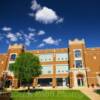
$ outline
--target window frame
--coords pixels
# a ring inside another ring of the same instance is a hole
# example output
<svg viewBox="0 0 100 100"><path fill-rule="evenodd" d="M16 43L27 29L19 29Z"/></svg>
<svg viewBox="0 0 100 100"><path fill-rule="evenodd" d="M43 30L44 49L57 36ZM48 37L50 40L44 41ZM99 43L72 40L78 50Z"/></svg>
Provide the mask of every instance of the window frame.
<svg viewBox="0 0 100 100"><path fill-rule="evenodd" d="M74 57L77 58L82 58L82 50L80 49L75 49L74 52ZM76 56L76 51L80 51L80 56Z"/></svg>
<svg viewBox="0 0 100 100"><path fill-rule="evenodd" d="M83 68L83 61L81 60L75 60L75 68ZM77 66L76 62L78 61L81 61L81 66Z"/></svg>
<svg viewBox="0 0 100 100"><path fill-rule="evenodd" d="M15 61L17 56L17 53L11 53L10 56L9 61ZM13 60L12 57L14 54L15 56L15 58Z"/></svg>

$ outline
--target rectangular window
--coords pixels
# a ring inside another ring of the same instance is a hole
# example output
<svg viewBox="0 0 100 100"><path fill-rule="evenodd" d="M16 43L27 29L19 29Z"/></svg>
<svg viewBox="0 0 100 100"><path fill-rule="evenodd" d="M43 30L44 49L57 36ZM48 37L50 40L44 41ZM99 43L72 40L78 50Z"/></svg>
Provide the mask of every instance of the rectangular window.
<svg viewBox="0 0 100 100"><path fill-rule="evenodd" d="M66 64L57 64L56 67L56 74L64 74L68 72L69 70L68 65Z"/></svg>
<svg viewBox="0 0 100 100"><path fill-rule="evenodd" d="M47 65L42 65L42 74L53 74L53 69L52 65L49 65L45 66Z"/></svg>
<svg viewBox="0 0 100 100"><path fill-rule="evenodd" d="M76 66L75 64L76 68L82 68L82 60L76 60L75 62Z"/></svg>
<svg viewBox="0 0 100 100"><path fill-rule="evenodd" d="M56 53L56 61L68 61L68 53Z"/></svg>
<svg viewBox="0 0 100 100"><path fill-rule="evenodd" d="M40 62L49 62L53 61L53 54L51 53L49 54L40 54L39 56Z"/></svg>

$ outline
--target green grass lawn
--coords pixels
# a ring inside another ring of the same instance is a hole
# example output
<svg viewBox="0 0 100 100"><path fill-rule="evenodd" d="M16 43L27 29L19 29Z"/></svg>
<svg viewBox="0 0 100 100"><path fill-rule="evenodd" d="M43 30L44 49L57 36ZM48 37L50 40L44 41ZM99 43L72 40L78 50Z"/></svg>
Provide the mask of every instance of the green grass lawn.
<svg viewBox="0 0 100 100"><path fill-rule="evenodd" d="M39 91L30 93L24 92L12 92L12 100L91 100L89 98L79 91L77 90L53 90L55 91L51 90L47 90L49 91L46 90L44 91Z"/></svg>

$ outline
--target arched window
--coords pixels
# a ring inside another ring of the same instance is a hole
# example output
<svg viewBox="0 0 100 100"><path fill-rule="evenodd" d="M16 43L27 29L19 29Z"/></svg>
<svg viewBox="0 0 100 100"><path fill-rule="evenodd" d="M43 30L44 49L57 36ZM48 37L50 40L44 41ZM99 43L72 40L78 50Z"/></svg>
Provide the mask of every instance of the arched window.
<svg viewBox="0 0 100 100"><path fill-rule="evenodd" d="M16 54L12 54L10 57L10 60L13 61L16 59Z"/></svg>
<svg viewBox="0 0 100 100"><path fill-rule="evenodd" d="M75 50L75 57L77 58L81 57L81 51L79 50Z"/></svg>

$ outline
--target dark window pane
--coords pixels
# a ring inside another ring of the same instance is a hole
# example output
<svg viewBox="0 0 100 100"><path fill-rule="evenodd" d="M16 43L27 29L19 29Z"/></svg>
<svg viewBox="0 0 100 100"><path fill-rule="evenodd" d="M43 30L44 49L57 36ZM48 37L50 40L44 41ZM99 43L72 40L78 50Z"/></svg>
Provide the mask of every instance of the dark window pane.
<svg viewBox="0 0 100 100"><path fill-rule="evenodd" d="M81 57L81 51L80 50L76 50L75 53L75 57Z"/></svg>
<svg viewBox="0 0 100 100"><path fill-rule="evenodd" d="M76 60L76 68L82 68L82 61L80 60Z"/></svg>
<svg viewBox="0 0 100 100"><path fill-rule="evenodd" d="M16 54L12 54L10 60L15 60L16 58Z"/></svg>

